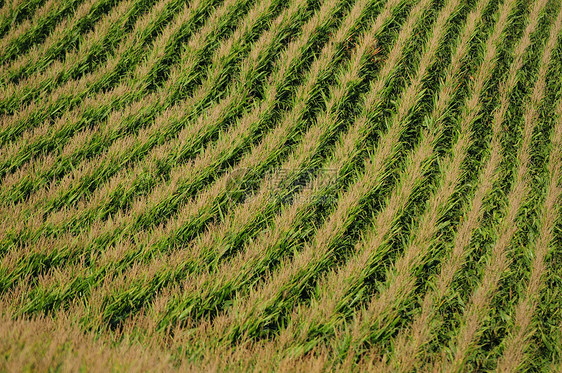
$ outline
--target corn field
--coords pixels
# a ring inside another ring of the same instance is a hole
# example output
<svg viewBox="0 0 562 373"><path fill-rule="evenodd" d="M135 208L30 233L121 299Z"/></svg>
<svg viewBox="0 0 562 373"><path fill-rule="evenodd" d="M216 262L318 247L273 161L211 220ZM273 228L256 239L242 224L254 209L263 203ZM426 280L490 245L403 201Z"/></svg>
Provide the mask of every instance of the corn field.
<svg viewBox="0 0 562 373"><path fill-rule="evenodd" d="M562 371L562 0L0 0L0 371L379 371L383 372Z"/></svg>

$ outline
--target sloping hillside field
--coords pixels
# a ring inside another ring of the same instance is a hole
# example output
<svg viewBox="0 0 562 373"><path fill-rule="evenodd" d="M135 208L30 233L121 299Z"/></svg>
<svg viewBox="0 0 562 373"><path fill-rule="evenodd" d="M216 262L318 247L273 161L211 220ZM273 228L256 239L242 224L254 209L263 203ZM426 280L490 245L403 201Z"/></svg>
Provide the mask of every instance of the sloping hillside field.
<svg viewBox="0 0 562 373"><path fill-rule="evenodd" d="M557 371L562 361L562 0L0 0L0 371L366 371Z"/></svg>

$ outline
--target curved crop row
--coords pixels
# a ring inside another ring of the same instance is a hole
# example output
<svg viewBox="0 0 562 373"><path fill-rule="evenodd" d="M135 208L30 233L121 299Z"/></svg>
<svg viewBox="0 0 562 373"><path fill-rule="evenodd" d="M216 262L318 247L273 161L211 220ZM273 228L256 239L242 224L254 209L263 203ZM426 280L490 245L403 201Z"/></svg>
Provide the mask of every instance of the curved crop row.
<svg viewBox="0 0 562 373"><path fill-rule="evenodd" d="M0 370L325 371L555 371L562 360L562 88L562 0L211 0L0 0L0 334Z"/></svg>
<svg viewBox="0 0 562 373"><path fill-rule="evenodd" d="M148 209L137 209L133 206L131 213L121 216L121 222L113 221L109 227L115 233L110 233L109 240L112 236L116 238L122 236L124 229L132 229L136 230L142 228L144 224L157 224L153 217L162 215L162 211L157 210L161 207L169 208L172 201L179 205L182 198L182 194L188 196L193 190L189 182L189 177L195 178L196 174L185 172L181 167L177 167L169 182L159 187L142 200L153 205ZM312 47L315 39L319 34L313 34L317 29L328 26L333 21L330 17L341 4L325 4L317 13L304 27L306 31L301 38L296 40L287 47L283 54L290 58L281 58L274 74L274 78L267 83L273 93L273 87L280 87L274 91L282 93L287 76L303 62L300 58L307 49ZM255 106L254 112L238 120L239 125L235 127L243 131L247 130L252 123L258 126L271 117L280 97L276 95L269 95L260 106ZM201 171L207 172L212 171L214 167L209 167L205 164L216 159L205 153L198 157L202 166ZM93 241L88 243L83 244L91 250L102 243ZM177 193L163 193L168 188L178 189ZM224 138L223 150L228 147L230 139ZM174 181L174 173L176 178L184 178L183 182ZM207 149L211 152L215 151L218 145ZM191 162L182 167L194 167ZM224 109L220 105L218 109Z"/></svg>

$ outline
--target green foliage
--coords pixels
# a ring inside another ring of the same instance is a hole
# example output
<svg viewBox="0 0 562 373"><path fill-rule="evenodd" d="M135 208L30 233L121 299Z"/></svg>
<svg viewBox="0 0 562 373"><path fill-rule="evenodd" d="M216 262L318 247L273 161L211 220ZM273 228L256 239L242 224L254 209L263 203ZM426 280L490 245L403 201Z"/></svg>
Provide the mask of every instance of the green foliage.
<svg viewBox="0 0 562 373"><path fill-rule="evenodd" d="M254 370L321 368L368 370L370 358L380 370L492 370L501 368L546 371L561 362L560 265L562 221L560 208L561 140L562 17L560 0L539 0L530 4L517 0L343 0L335 2L311 0L96 0L80 13L81 0L66 1L54 6L42 0L0 3L0 116L0 317L15 322L50 322L89 335L111 351L125 351L129 345L169 357L173 368ZM72 342L49 342L55 358L61 360ZM1 345L0 369L7 369L15 350ZM116 371L129 366L130 351L113 363ZM63 370L65 360L52 361L49 368ZM69 28L52 33L63 20ZM25 333L9 337L20 344ZM42 369L34 359L27 366Z"/></svg>

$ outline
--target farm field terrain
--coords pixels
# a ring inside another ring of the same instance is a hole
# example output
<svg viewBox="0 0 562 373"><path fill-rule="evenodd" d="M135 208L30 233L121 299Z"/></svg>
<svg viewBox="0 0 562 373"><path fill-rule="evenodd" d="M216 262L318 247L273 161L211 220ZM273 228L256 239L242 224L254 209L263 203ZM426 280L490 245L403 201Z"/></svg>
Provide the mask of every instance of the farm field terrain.
<svg viewBox="0 0 562 373"><path fill-rule="evenodd" d="M562 0L0 0L0 371L441 371L562 371Z"/></svg>

